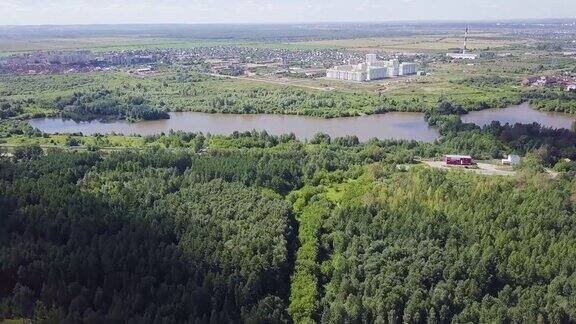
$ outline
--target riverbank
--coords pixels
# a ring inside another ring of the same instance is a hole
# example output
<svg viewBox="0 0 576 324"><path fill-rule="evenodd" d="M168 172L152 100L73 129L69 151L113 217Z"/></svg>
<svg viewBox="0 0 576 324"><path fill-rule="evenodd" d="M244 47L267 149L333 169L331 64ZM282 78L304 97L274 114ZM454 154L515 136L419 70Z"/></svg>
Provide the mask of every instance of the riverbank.
<svg viewBox="0 0 576 324"><path fill-rule="evenodd" d="M110 122L95 121L79 122L57 118L46 118L29 120L30 125L47 133L71 133L96 134L154 135L172 131L199 132L206 134L229 135L235 132L255 131L265 131L274 135L278 135L294 133L296 137L302 140L310 139L317 133L324 133L333 137L356 136L362 142L373 138L384 139L403 139L430 142L439 138L438 132L427 124L422 113L410 113L396 112L363 116L327 119L305 116L258 114L212 114L192 112L170 113L170 119L132 123L121 120ZM542 112L531 108L527 103L502 109L495 109L473 112L461 116L463 121L481 126L488 125L495 121L512 124L521 123L528 124L536 122L546 127L571 129L573 121L572 116L567 114Z"/></svg>

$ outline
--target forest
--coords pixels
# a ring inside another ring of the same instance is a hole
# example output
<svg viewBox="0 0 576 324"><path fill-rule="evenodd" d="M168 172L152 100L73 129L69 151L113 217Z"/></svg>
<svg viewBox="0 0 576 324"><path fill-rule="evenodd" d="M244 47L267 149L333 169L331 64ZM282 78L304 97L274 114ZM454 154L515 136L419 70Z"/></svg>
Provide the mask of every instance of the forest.
<svg viewBox="0 0 576 324"><path fill-rule="evenodd" d="M58 97L55 101L54 105L64 118L71 118L76 120L83 119L88 120L103 117L134 120L146 120L169 119L168 113L155 108L150 107L149 103L141 96L128 96L117 91L113 92L109 90L100 89L85 93L75 93L71 96L65 97Z"/></svg>
<svg viewBox="0 0 576 324"><path fill-rule="evenodd" d="M534 89L524 94L524 99L530 102L531 105L538 109L546 111L552 111L576 114L576 91L566 91L561 87L552 87L548 88Z"/></svg>
<svg viewBox="0 0 576 324"><path fill-rule="evenodd" d="M68 135L78 146L43 149L39 144L58 138L16 125L5 126L7 137L27 136L31 143L0 157L0 319L23 319L47 323L106 323L110 322L167 323L316 323L377 323L520 322L567 323L576 321L576 167L566 158L574 158L576 137L572 132L547 129L536 125L492 125L482 128L462 123L454 113L460 108L445 103L426 116L442 128L443 139L435 143L372 140L361 144L355 136L335 139L320 133L306 143L296 140L294 135L274 136L261 132L234 133L230 136L210 136L180 132L129 139L134 147L105 150L97 143L113 143L115 136ZM500 157L511 150L526 157L513 177L485 176L467 172L434 170L417 161L457 150L479 157ZM553 168L559 174L553 178L543 168Z"/></svg>
<svg viewBox="0 0 576 324"><path fill-rule="evenodd" d="M378 168L366 177L343 183L332 183L324 187L306 187L291 196L304 232L300 232L301 242L306 242L307 250L298 253L289 310L297 322L433 323L566 323L574 321L576 279L574 265L576 261L574 179L568 177L555 181L533 174L514 179L479 177L466 174L417 169L401 174L386 168Z"/></svg>
<svg viewBox="0 0 576 324"><path fill-rule="evenodd" d="M53 152L43 157L36 154L17 155L18 163L2 161L1 218L0 314L4 318L8 316L56 323L81 321L92 323L116 321L145 322L285 322L287 318L283 301L287 295L294 229L289 205L278 195L213 177L209 180L190 168L193 162L189 155L154 152L143 154L122 154L104 159L100 154ZM226 173L226 164L212 167L215 173Z"/></svg>

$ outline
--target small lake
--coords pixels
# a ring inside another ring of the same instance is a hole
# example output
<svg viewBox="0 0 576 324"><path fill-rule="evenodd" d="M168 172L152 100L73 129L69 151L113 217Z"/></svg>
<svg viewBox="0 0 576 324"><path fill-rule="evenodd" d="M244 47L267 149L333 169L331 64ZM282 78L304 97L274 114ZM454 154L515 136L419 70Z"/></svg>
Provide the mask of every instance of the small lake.
<svg viewBox="0 0 576 324"><path fill-rule="evenodd" d="M124 121L103 122L99 121L79 122L57 118L45 118L29 120L31 125L47 133L82 133L88 135L99 133L104 134L116 133L121 134L153 135L172 130L181 131L228 135L236 131L264 130L275 135L294 133L298 139L309 139L315 134L320 132L328 134L332 137L342 137L348 135L356 135L362 142L372 138L385 139L405 139L430 142L440 137L438 132L428 126L422 113L412 113L396 112L377 115L328 119L303 116L275 115L212 114L192 112L175 112L170 114L171 119L131 123ZM568 114L544 112L531 109L528 103L503 109L491 109L474 112L462 116L463 121L483 126L495 121L506 123L531 123L536 122L548 127L570 129L576 117Z"/></svg>

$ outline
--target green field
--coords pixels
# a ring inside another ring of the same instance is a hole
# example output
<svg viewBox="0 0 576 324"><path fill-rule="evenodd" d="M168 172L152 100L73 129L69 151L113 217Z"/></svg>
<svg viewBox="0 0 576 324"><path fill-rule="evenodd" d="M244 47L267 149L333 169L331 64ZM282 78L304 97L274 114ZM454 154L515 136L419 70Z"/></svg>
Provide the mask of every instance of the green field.
<svg viewBox="0 0 576 324"><path fill-rule="evenodd" d="M0 38L0 55L14 54L35 51L81 50L104 51L134 50L156 48L192 48L203 46L235 45L256 48L271 48L293 50L320 49L345 49L366 51L403 52L443 52L455 49L461 48L463 35L459 35L461 31L448 30L426 35L406 36L401 38L397 37L387 37L344 39L304 41L293 42L287 41L264 41L244 39L192 39L184 37L121 36L98 37L100 36L65 38L67 37L51 38ZM528 39L516 39L496 33L485 33L480 31L472 34L468 43L468 48L472 50L499 49L511 48L534 43Z"/></svg>
<svg viewBox="0 0 576 324"><path fill-rule="evenodd" d="M207 40L183 40L166 38L126 37L91 37L87 38L72 38L68 39L64 38L48 39L47 38L18 40L10 39L0 39L0 53L16 53L36 51L63 51L77 50L110 51L133 50L153 48L192 48L202 46L215 46L234 43L229 41Z"/></svg>
<svg viewBox="0 0 576 324"><path fill-rule="evenodd" d="M339 48L340 46L317 44L298 43L278 42L272 43L243 40L204 40L169 38L125 37L88 37L86 38L64 38L48 39L44 38L36 39L24 39L26 40L0 38L0 56L37 51L65 51L88 50L97 52L112 51L156 49L183 49L200 47L223 46L235 46L257 48L269 48L293 50L333 48Z"/></svg>
<svg viewBox="0 0 576 324"><path fill-rule="evenodd" d="M367 38L332 40L322 40L296 43L294 44L313 46L324 46L366 51L403 52L444 52L462 48L463 36L459 36L451 34L444 35L436 35L418 36L399 38L395 37L377 38ZM527 40L514 39L497 35L476 35L472 34L468 44L469 50L500 49L515 45L527 44Z"/></svg>

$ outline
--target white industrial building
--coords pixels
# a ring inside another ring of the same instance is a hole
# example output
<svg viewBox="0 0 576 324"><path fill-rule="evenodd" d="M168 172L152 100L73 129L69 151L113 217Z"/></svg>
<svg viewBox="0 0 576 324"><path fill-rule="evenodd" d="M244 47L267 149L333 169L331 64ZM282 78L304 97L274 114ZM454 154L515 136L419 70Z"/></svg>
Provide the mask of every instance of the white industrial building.
<svg viewBox="0 0 576 324"><path fill-rule="evenodd" d="M405 63L401 63L399 67L399 74L400 76L411 75L416 74L418 70L418 66L416 63L412 63L404 62Z"/></svg>
<svg viewBox="0 0 576 324"><path fill-rule="evenodd" d="M368 66L367 69L367 81L385 79L388 75L388 68L386 67L380 67Z"/></svg>
<svg viewBox="0 0 576 324"><path fill-rule="evenodd" d="M478 56L477 54L467 53L447 53L447 55L449 58L456 59L471 60L475 60L479 57Z"/></svg>
<svg viewBox="0 0 576 324"><path fill-rule="evenodd" d="M359 67L360 63L359 65L347 65L337 66L331 69L327 70L327 78L345 80L355 81L359 82L366 81L368 74L366 70Z"/></svg>
<svg viewBox="0 0 576 324"><path fill-rule="evenodd" d="M388 75L390 78L399 76L399 68L400 64L398 60L397 59L393 59L393 60L388 61L388 68L389 66Z"/></svg>
<svg viewBox="0 0 576 324"><path fill-rule="evenodd" d="M369 64L376 64L378 62L378 58L377 54L367 54L366 57L366 63Z"/></svg>
<svg viewBox="0 0 576 324"><path fill-rule="evenodd" d="M401 65L397 59L386 61L379 61L376 54L366 54L366 62L354 65L348 65L336 66L333 68L327 70L326 75L329 79L347 80L360 82L384 79L388 77L396 77L400 75L409 75L416 74L418 67L416 63L401 63Z"/></svg>

